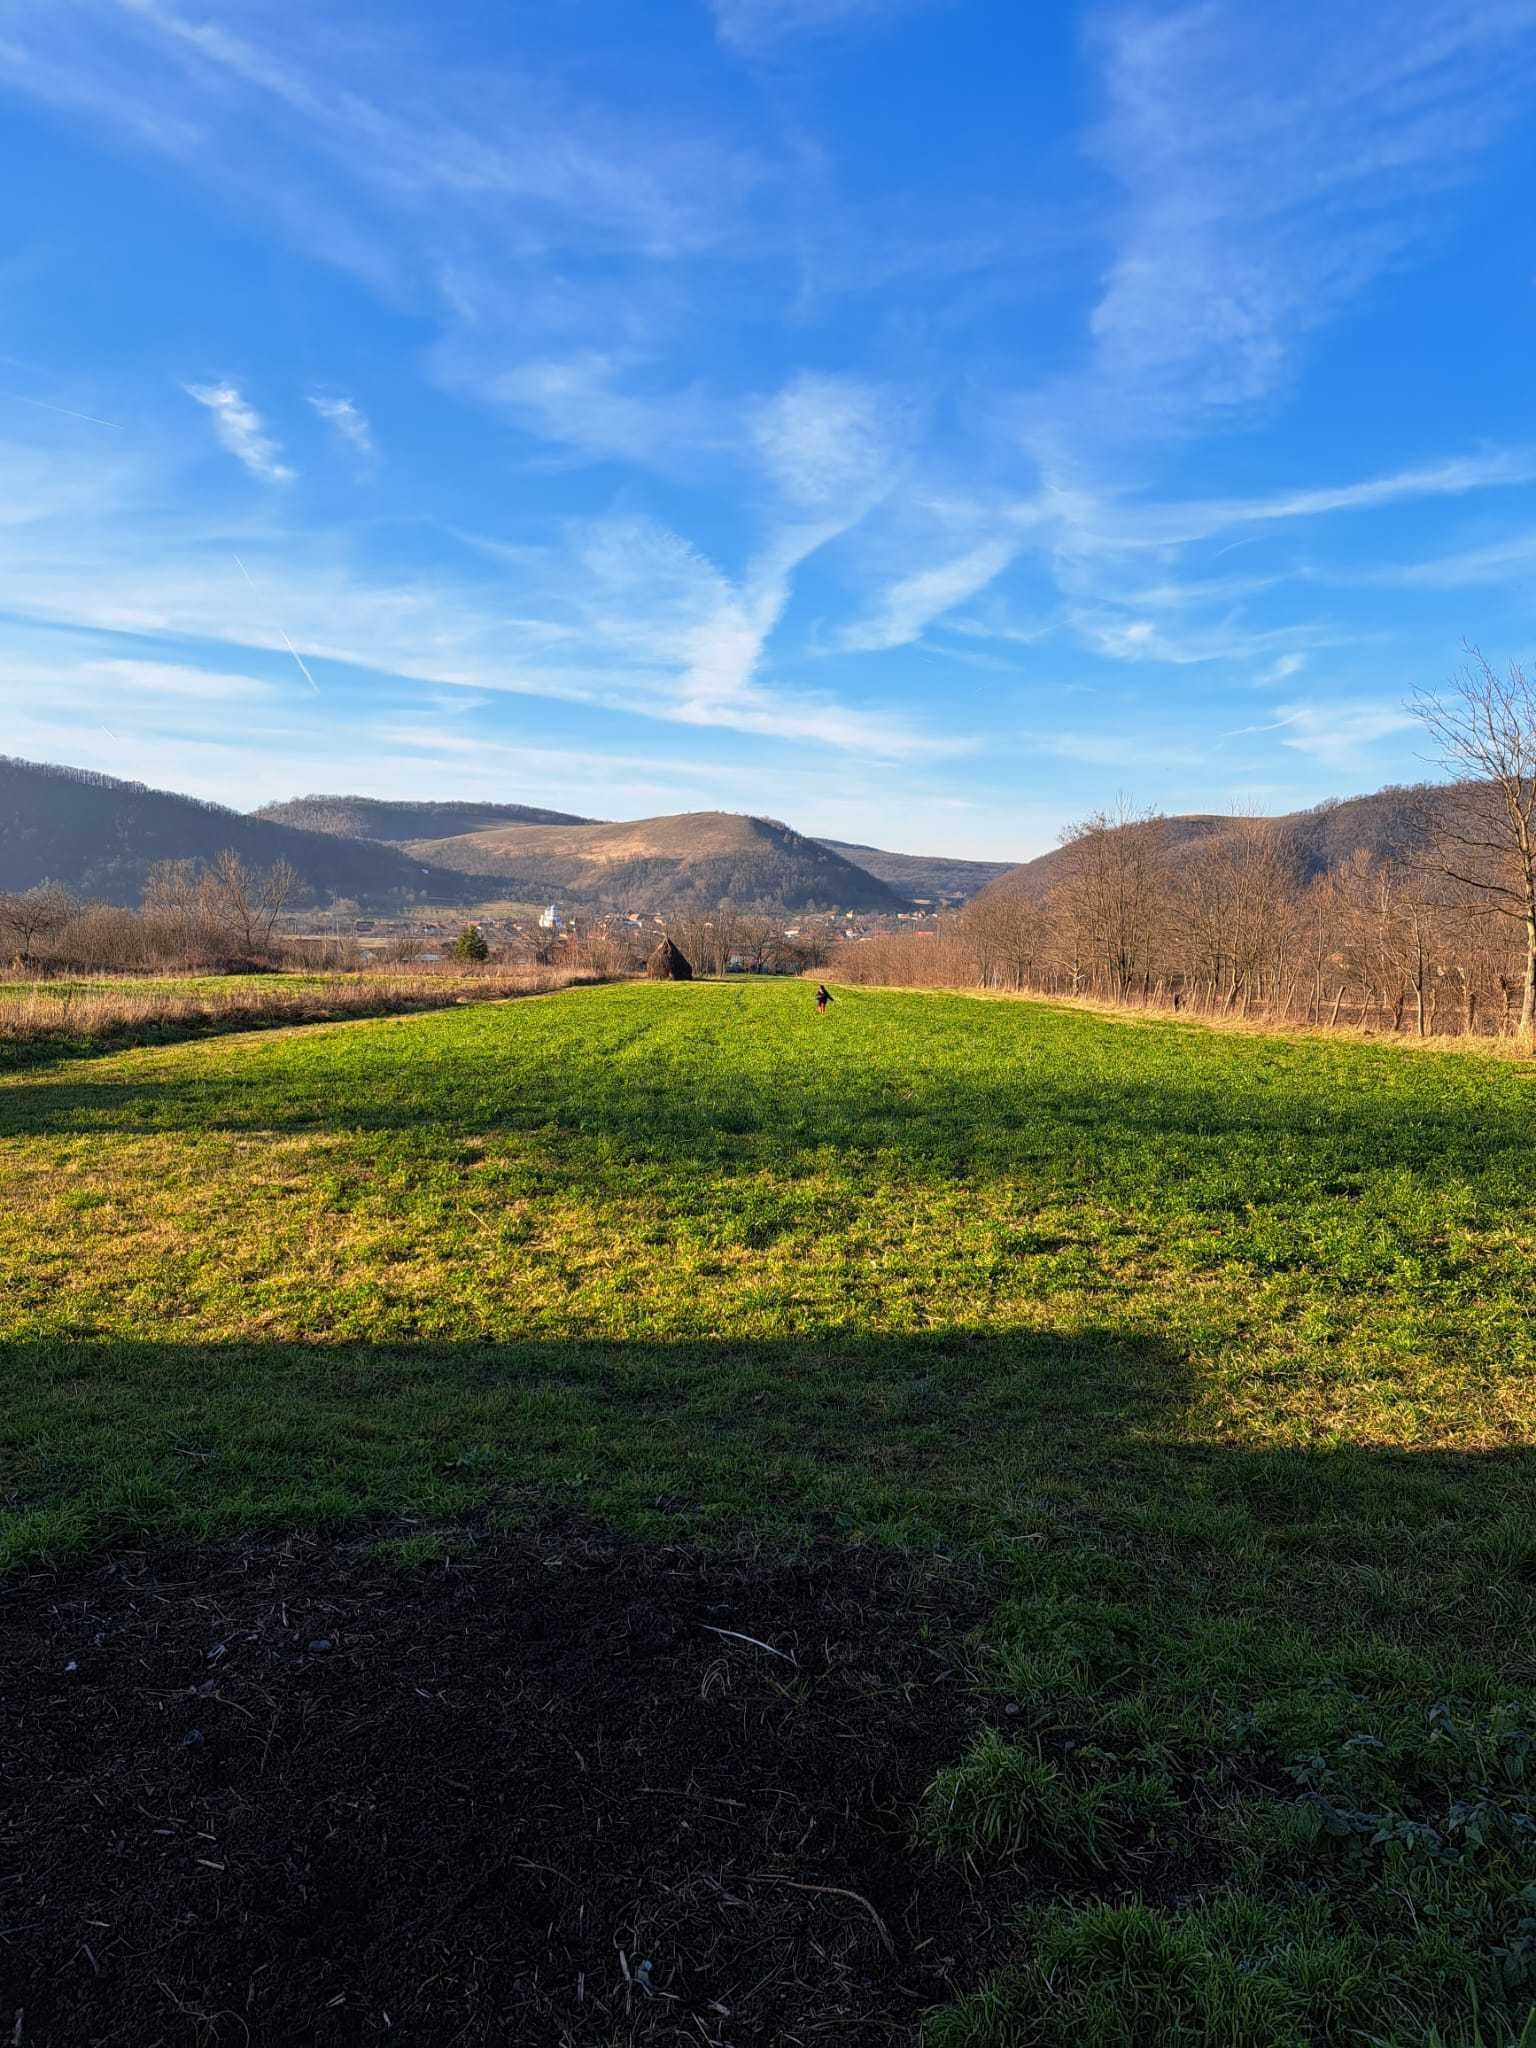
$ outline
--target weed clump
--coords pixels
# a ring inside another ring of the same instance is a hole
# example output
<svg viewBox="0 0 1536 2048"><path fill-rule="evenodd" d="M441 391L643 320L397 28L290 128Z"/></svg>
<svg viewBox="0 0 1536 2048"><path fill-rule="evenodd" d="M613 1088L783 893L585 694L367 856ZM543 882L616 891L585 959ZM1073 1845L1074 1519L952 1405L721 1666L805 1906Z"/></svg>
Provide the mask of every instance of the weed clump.
<svg viewBox="0 0 1536 2048"><path fill-rule="evenodd" d="M1379 1643L1325 1648L1282 1628L1261 1643L1251 1626L1226 1620L1181 1627L1177 1607L1190 1582L1158 1581L1141 1608L1068 1590L1087 1562L1082 1557L1036 1568L1037 1589L1000 1607L990 1634L991 1676L1012 1692L1022 1734L990 1728L930 1788L916 1831L924 1844L965 1861L978 1885L999 1866L1032 1871L1055 1897L1030 1910L1020 1931L1023 1960L929 2025L925 2048L1013 2048L1166 2041L1216 2048L1303 2048L1303 2044L1450 2044L1492 2048L1536 2037L1536 1697L1526 1693L1424 1702L1432 1666Z"/></svg>

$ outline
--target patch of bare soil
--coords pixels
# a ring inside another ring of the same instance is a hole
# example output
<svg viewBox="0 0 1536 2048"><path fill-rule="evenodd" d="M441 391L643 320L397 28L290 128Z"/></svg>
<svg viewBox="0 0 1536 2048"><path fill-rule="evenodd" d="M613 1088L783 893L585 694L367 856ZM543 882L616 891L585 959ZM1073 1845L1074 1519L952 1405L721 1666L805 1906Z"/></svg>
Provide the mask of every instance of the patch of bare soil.
<svg viewBox="0 0 1536 2048"><path fill-rule="evenodd" d="M571 1521L479 1537L461 1562L400 1567L367 1543L291 1538L113 1557L0 1587L0 2044L201 2048L239 2044L692 2044L697 2048L912 2042L923 2010L974 1984L996 1957L998 1888L985 1909L957 1874L909 1846L911 1812L934 1772L962 1751L979 1718L960 1639L986 1605L978 1582L888 1553L822 1543L793 1559L651 1546Z"/></svg>

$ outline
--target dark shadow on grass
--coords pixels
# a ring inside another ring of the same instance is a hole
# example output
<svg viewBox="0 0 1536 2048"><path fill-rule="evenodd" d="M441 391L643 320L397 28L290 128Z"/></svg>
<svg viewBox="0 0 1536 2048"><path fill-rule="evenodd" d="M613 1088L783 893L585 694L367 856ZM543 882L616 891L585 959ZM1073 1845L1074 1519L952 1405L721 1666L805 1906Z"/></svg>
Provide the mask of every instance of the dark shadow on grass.
<svg viewBox="0 0 1536 2048"><path fill-rule="evenodd" d="M138 1344L85 1335L1 1347L0 1540L13 1560L172 1538L380 1518L356 1543L178 1548L0 1587L0 1633L31 1650L20 1784L43 1793L37 1838L73 1846L28 1871L47 1968L30 1965L28 2015L63 2015L79 2037L162 2001L282 1999L353 2041L358 1985L387 1989L393 2026L424 1988L453 1994L455 2039L557 1984L561 2015L589 2024L568 1986L612 1984L613 2015L634 1990L614 1974L615 1932L672 1993L697 1968L724 1898L751 1954L699 1972L705 2013L794 1944L768 1917L815 1904L817 1958L857 1956L876 1985L910 1980L928 1953L965 1989L1020 1947L1011 1916L1023 1897L1148 1894L1180 1908L1234 1879L1233 1830L1250 1808L1264 1825L1277 1800L1296 1805L1285 1757L1312 1747L1310 1711L1341 1755L1384 1713L1419 1731L1470 1674L1486 1689L1530 1681L1536 1615L1536 1454L1237 1448L1203 1441L1190 1361L1153 1332L926 1333L658 1343ZM908 1845L910 1809L976 1723L993 1720L1029 1757L1047 1751L1068 1827L1101 1810L1083 1802L1117 1760L1097 1710L1144 1687L1157 1717L1145 1744L1168 1805L1154 1839L1113 1847L1103 1871L1030 1846L1017 1871L932 1863ZM1006 1598L982 1686L1008 1684L964 1718L976 1650L957 1639L996 1590ZM461 1560L401 1569L365 1555L371 1542L464 1543ZM967 1907L986 1933L972 1948L911 1905L917 1886ZM548 1534L575 1507L602 1526L581 1577ZM991 1561L894 1559L826 1536L983 1551ZM80 1968L81 1924L154 1906ZM1262 1897L1288 1956L1295 1924L1286 1865ZM828 1764L808 1792L796 1763L825 1726ZM1336 1866L1304 1865L1304 1903L1332 1896ZM1141 1977L1116 2003L1133 2024L1155 2003ZM277 1969L253 1973L250 1944L272 1928ZM1453 1995L1468 1973L1463 1951L1433 1965ZM582 2031L558 2038L612 2042L606 2008ZM209 1913L212 1870L240 1910ZM809 2024L830 2010L820 1976L809 1983ZM926 1570L938 1589L915 1603L906 1585ZM669 1540L616 1546L610 1526ZM1170 1981L1190 1981L1187 1948L1173 1954ZM513 1541L486 1528L502 1514L522 1526Z"/></svg>
<svg viewBox="0 0 1536 2048"><path fill-rule="evenodd" d="M636 1527L794 1531L829 1527L910 1544L992 1548L1087 1543L1150 1571L1159 1555L1221 1587L1236 1558L1264 1553L1263 1599L1280 1609L1330 1608L1339 1626L1367 1596L1396 1630L1483 1631L1536 1588L1536 1452L1445 1453L1350 1447L1313 1450L1230 1447L1200 1440L1197 1388L1185 1357L1154 1335L948 1332L747 1342L342 1345L121 1343L86 1338L0 1347L10 1425L0 1470L0 1556L58 1555L111 1539L319 1524L374 1514L454 1515L491 1505L573 1505ZM1393 1574L1410 1554L1419 1573L1456 1589L1436 1606L1394 1614Z"/></svg>
<svg viewBox="0 0 1536 2048"><path fill-rule="evenodd" d="M958 1496L976 1488L979 1459L1023 1469L1111 1464L1130 1444L1162 1438L1193 1397L1186 1361L1157 1338L1094 1329L1068 1334L958 1330L887 1336L830 1333L778 1340L328 1343L132 1343L81 1333L57 1340L0 1343L0 1362L16 1413L27 1417L63 1479L91 1444L110 1456L132 1447L274 1445L274 1477L298 1464L366 1468L380 1451L424 1454L438 1470L463 1470L484 1455L536 1483L543 1467L574 1447L599 1482L605 1471L641 1479L666 1467L734 1477L731 1490L744 1507L774 1505L760 1485L769 1459L811 1473L900 1474L917 1491L935 1474Z"/></svg>
<svg viewBox="0 0 1536 2048"><path fill-rule="evenodd" d="M323 1521L368 1512L451 1512L513 1497L574 1502L630 1520L661 1517L695 1525L822 1521L885 1530L903 1540L981 1542L1035 1525L1042 1500L1068 1486L1114 1484L1133 1446L1165 1436L1191 1397L1185 1362L1158 1340L1096 1330L1073 1336L965 1332L685 1343L137 1344L84 1337L0 1346L12 1426L0 1470L12 1555L92 1543L107 1535Z"/></svg>

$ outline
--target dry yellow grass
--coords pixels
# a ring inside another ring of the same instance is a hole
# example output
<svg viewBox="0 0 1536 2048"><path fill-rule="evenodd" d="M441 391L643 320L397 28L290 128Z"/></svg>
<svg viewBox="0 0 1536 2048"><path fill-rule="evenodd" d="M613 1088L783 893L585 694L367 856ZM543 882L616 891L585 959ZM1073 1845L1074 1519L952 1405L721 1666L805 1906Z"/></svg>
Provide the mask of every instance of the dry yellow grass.
<svg viewBox="0 0 1536 2048"><path fill-rule="evenodd" d="M1271 1013L1225 1014L1149 1001L1120 1002L1108 997L952 985L944 982L918 983L851 980L854 987L927 995L958 995L980 1000L1042 1005L1054 1010L1077 1010L1122 1023L1191 1026L1211 1031L1265 1038L1307 1039L1391 1048L1409 1052L1458 1053L1530 1063L1532 1056L1511 1036L1480 1032L1415 1034L1411 1031L1394 1032L1353 1022L1330 1023ZM828 981L835 987L834 973L847 963L837 959L830 967L805 970L800 978L812 982Z"/></svg>
<svg viewBox="0 0 1536 2048"><path fill-rule="evenodd" d="M218 977L128 977L0 984L0 1043L44 1046L52 1042L122 1044L138 1039L191 1035L207 1031L402 1013L540 993L601 979L590 971L532 965L474 970L381 969L321 974L304 973Z"/></svg>

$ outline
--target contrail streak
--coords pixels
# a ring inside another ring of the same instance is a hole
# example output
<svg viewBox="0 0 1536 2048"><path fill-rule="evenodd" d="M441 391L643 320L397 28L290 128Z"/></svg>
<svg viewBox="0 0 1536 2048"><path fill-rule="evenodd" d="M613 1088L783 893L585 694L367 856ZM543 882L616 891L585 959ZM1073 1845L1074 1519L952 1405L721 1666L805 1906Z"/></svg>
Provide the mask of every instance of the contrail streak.
<svg viewBox="0 0 1536 2048"><path fill-rule="evenodd" d="M318 696L322 694L312 675L280 622L273 620L288 650L312 692ZM242 559L237 553L233 557L254 596L259 598L260 594L257 590Z"/></svg>
<svg viewBox="0 0 1536 2048"><path fill-rule="evenodd" d="M4 394L13 402L45 410L68 417L96 424L120 431L125 430L122 423L109 421L99 417L17 394Z"/></svg>

